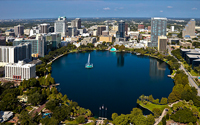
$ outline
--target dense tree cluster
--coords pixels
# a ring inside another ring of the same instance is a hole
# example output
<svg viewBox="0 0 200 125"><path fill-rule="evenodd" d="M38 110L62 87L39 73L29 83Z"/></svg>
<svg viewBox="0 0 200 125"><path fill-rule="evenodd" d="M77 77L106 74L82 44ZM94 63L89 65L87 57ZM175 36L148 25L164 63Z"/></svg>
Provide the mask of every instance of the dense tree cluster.
<svg viewBox="0 0 200 125"><path fill-rule="evenodd" d="M194 124L197 120L197 117L194 116L192 111L191 110L187 108L182 108L184 109L180 109L174 114L172 114L170 118L177 122L186 123L193 122Z"/></svg>
<svg viewBox="0 0 200 125"><path fill-rule="evenodd" d="M7 111L5 110L10 111L14 111L16 113L20 112L22 109L21 103L18 101L17 96L20 95L20 90L17 88L10 88L11 84L12 85L14 84L10 82L6 83L4 83L4 85L0 87L0 91L1 89L0 94L1 92L0 99L0 110Z"/></svg>
<svg viewBox="0 0 200 125"><path fill-rule="evenodd" d="M168 98L168 100L170 103L180 100L185 100L187 101L192 100L196 106L200 106L200 98L198 95L197 97L197 92L196 88L192 87L189 86L188 81L188 76L181 70L182 71L177 71L175 77L174 76L175 86L174 85L173 89Z"/></svg>
<svg viewBox="0 0 200 125"><path fill-rule="evenodd" d="M150 125L154 124L155 120L154 121L154 116L151 114L146 117L143 115L142 110L137 108L133 108L133 111L132 109L131 113L126 115L122 114L118 116L117 113L113 113L112 116L113 123L116 125L126 125L132 123L130 124L139 125Z"/></svg>
<svg viewBox="0 0 200 125"><path fill-rule="evenodd" d="M180 49L174 49L176 50L172 50L171 52L175 57L181 61L183 60L182 55L181 57Z"/></svg>

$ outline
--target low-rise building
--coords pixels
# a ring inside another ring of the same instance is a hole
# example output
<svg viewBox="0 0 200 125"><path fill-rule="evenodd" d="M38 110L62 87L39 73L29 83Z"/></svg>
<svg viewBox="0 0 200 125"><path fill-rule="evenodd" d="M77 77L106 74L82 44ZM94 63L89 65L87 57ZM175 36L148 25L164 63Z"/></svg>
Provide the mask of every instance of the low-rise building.
<svg viewBox="0 0 200 125"><path fill-rule="evenodd" d="M18 61L18 63L10 63L6 65L5 66L5 77L6 79L17 80L28 80L28 79L36 77L36 65L34 64L25 64L24 61Z"/></svg>
<svg viewBox="0 0 200 125"><path fill-rule="evenodd" d="M99 41L105 42L103 41L108 42L113 42L113 37L108 35L103 35L99 37Z"/></svg>
<svg viewBox="0 0 200 125"><path fill-rule="evenodd" d="M186 48L189 48L187 47L192 48L192 43L188 42L179 42L180 46L182 46Z"/></svg>
<svg viewBox="0 0 200 125"><path fill-rule="evenodd" d="M84 38L81 42L81 44L86 45L89 43L90 43L94 44L96 41L96 37L88 37Z"/></svg>

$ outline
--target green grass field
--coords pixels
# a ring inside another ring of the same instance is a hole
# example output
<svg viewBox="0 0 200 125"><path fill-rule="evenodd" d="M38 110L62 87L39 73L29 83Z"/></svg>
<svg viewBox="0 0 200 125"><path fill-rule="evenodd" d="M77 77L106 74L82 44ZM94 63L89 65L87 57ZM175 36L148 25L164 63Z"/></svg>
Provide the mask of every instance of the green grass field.
<svg viewBox="0 0 200 125"><path fill-rule="evenodd" d="M162 112L165 108L169 108L170 109L168 105L162 105L154 104L150 102L149 102L145 105L140 101L139 105L142 106L142 107L147 109L152 112L152 110L155 108L159 108Z"/></svg>

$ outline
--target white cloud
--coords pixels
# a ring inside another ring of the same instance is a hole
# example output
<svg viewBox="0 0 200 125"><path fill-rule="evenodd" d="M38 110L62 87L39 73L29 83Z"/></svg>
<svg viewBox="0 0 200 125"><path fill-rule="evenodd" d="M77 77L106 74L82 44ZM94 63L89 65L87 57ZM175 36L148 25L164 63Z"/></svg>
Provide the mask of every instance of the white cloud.
<svg viewBox="0 0 200 125"><path fill-rule="evenodd" d="M163 11L164 10L160 10L161 14Z"/></svg>
<svg viewBox="0 0 200 125"><path fill-rule="evenodd" d="M110 8L108 7L102 9L106 10L110 10Z"/></svg>
<svg viewBox="0 0 200 125"><path fill-rule="evenodd" d="M167 8L174 8L171 6L167 6Z"/></svg>
<svg viewBox="0 0 200 125"><path fill-rule="evenodd" d="M192 10L196 10L198 9L194 7L193 9L192 7Z"/></svg>

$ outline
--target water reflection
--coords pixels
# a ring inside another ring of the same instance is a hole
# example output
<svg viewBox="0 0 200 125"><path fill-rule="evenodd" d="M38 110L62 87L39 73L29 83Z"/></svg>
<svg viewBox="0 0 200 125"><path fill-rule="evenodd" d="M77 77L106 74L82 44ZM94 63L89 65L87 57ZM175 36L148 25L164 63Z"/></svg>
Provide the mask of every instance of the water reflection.
<svg viewBox="0 0 200 125"><path fill-rule="evenodd" d="M125 53L116 53L117 59L117 66L119 67L123 67L124 65L124 57Z"/></svg>
<svg viewBox="0 0 200 125"><path fill-rule="evenodd" d="M150 58L150 64L149 73L150 77L151 77L155 78L153 77L158 78L163 78L165 74L166 66L165 62L160 61L156 59Z"/></svg>

